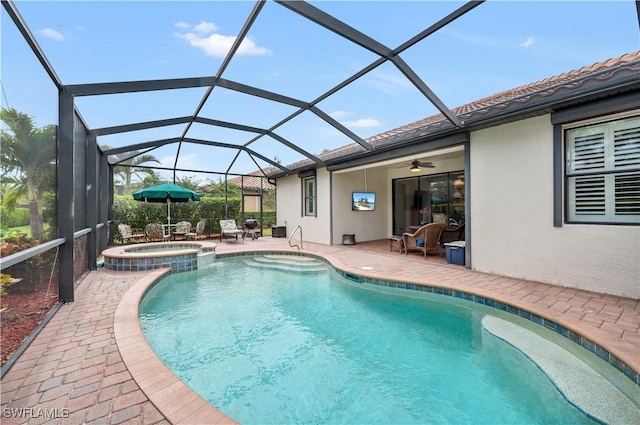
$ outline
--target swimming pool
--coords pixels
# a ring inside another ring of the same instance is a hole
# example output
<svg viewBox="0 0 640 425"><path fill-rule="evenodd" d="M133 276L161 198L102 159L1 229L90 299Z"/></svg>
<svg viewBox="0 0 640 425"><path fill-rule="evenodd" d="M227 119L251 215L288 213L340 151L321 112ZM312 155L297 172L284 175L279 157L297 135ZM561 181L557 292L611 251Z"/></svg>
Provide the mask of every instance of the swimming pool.
<svg viewBox="0 0 640 425"><path fill-rule="evenodd" d="M286 268L271 272L245 264L248 258L216 260L213 269L170 276L151 288L140 305L140 319L145 335L158 355L179 377L216 407L243 423L506 423L592 423L585 415L566 402L538 367L511 346L485 333L480 323L488 309L450 297L385 288L355 285L327 268L295 272Z"/></svg>

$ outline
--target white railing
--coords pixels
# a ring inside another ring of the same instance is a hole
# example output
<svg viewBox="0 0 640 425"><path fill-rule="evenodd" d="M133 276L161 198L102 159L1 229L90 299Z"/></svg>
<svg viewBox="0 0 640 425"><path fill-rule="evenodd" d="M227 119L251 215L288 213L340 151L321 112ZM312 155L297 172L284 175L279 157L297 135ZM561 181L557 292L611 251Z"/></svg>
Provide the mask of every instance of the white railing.
<svg viewBox="0 0 640 425"><path fill-rule="evenodd" d="M298 248L298 250L303 249L303 241L302 228L299 224L294 230L290 236L289 239L289 243L290 247L293 247L294 246ZM294 236L299 229L300 233L300 245L294 244L291 242Z"/></svg>

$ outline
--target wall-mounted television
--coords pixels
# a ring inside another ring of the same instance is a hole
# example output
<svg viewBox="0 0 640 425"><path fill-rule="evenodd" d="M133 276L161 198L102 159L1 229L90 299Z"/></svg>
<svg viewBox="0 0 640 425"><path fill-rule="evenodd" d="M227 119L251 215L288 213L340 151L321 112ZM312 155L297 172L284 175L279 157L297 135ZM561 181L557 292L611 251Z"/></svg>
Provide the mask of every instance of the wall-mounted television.
<svg viewBox="0 0 640 425"><path fill-rule="evenodd" d="M375 210L375 199L376 195L372 192L352 192L352 211L371 211Z"/></svg>

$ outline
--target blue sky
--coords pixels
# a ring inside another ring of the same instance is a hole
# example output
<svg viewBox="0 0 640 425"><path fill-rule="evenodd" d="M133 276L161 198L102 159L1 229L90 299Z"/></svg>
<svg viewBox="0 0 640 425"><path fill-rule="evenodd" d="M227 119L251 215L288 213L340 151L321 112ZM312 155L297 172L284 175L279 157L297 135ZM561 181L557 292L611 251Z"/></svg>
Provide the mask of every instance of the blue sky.
<svg viewBox="0 0 640 425"><path fill-rule="evenodd" d="M595 2L524 2L488 1L400 55L450 109L492 94L640 49L638 22L634 1ZM227 50L255 4L248 1L143 2L48 1L16 1L17 7L63 83L70 84L212 76L216 74ZM247 40L222 76L228 79L309 102L375 60L377 56L272 2L267 2L251 29ZM345 89L319 103L318 107L363 138L439 113L392 64L386 63ZM311 3L392 49L464 4L460 2L413 1L320 1ZM38 126L56 122L57 94L2 10L2 105L16 108L32 115ZM207 89L196 89L78 98L75 103L91 128L192 115ZM267 129L297 109L220 88L215 89L199 116ZM310 112L304 113L275 131L279 135L315 154L353 142ZM236 152L183 144L177 167L225 172ZM181 125L100 138L98 143L116 146L180 136L185 128ZM255 134L194 124L188 137L237 144L247 143ZM286 165L304 158L300 154L265 136L249 146L270 159L277 157ZM167 167L173 166L177 144L151 151ZM255 164L243 153L230 171L245 174L256 169Z"/></svg>

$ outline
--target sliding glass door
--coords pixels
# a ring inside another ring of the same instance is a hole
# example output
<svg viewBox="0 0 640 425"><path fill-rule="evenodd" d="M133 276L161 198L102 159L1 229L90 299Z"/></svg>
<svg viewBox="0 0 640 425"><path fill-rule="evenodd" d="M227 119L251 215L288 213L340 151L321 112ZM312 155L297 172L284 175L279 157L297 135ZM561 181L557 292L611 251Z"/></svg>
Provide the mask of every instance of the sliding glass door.
<svg viewBox="0 0 640 425"><path fill-rule="evenodd" d="M393 224L394 234L414 231L421 226L433 222L439 222L450 223L464 221L464 171L455 172L397 179L393 180Z"/></svg>

